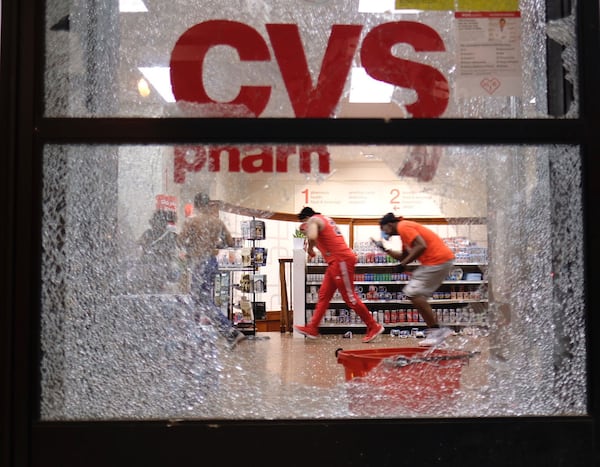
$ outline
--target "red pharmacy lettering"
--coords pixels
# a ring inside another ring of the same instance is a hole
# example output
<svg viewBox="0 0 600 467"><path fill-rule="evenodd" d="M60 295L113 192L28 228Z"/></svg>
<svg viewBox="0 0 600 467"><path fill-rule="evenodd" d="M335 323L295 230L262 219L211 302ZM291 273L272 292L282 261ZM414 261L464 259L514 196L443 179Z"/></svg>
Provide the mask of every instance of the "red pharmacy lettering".
<svg viewBox="0 0 600 467"><path fill-rule="evenodd" d="M320 173L330 173L330 154L325 146L304 147L298 148L291 146L272 147L268 146L245 146L240 148L235 146L176 146L174 152L174 181L180 184L185 183L186 174L205 170L209 172L219 172L223 170L230 172L261 173L269 173L276 172L281 173L288 172L288 161L291 156L298 156L299 173L311 173L313 156L316 156L318 163L316 170Z"/></svg>

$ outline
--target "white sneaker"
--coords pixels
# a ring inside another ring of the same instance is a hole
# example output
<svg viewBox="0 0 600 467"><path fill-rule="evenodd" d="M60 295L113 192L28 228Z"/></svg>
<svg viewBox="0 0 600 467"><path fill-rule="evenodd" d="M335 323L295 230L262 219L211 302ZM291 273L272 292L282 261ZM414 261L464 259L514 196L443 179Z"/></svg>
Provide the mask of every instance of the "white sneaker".
<svg viewBox="0 0 600 467"><path fill-rule="evenodd" d="M439 345L448 337L454 333L450 328L433 328L435 329L430 329L427 335L427 338L420 342L419 341L419 346L435 346Z"/></svg>

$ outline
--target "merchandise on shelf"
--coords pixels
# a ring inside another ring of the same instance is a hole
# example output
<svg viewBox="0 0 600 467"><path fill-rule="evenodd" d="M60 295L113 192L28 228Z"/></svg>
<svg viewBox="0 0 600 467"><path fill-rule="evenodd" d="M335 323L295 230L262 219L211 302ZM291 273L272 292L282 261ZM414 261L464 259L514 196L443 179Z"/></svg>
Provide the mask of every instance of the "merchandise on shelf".
<svg viewBox="0 0 600 467"><path fill-rule="evenodd" d="M266 265L267 257L267 248L257 246L256 241L265 239L265 225L264 221L253 219L241 222L242 238L235 238L235 244L233 248L224 249L219 251L218 259L221 276L227 279L222 279L223 284L227 283L229 287L220 286L220 300L226 304L227 312L234 325L246 334L254 334L256 330L256 320L265 319L266 311L266 302L258 300L258 295L267 292L267 275L259 273L259 268Z"/></svg>
<svg viewBox="0 0 600 467"><path fill-rule="evenodd" d="M487 248L479 246L463 237L454 237L445 240L455 253L457 265L438 289L432 295L429 301L440 324L460 328L470 328L487 325ZM388 328L399 328L416 326L425 327L424 321L410 300L403 292L403 288L411 277L411 271L418 263L411 264L401 273L395 269L398 262L379 250L370 242L360 242L354 245L358 260L355 271L355 289L377 322L384 324ZM336 292L332 299L320 327L322 332L346 333L352 327L364 327L362 321L353 310L348 309L340 294ZM318 255L307 263L305 281L305 319L309 321L318 300L319 288L324 276L326 265L322 257Z"/></svg>

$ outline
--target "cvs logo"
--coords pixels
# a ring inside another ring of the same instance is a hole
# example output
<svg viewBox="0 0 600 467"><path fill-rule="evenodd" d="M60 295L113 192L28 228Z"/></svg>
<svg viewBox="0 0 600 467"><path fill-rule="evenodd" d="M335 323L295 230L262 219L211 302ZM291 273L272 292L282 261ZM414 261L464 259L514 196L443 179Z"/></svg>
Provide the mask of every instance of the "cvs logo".
<svg viewBox="0 0 600 467"><path fill-rule="evenodd" d="M243 106L254 116L259 117L265 109L270 99L272 87L241 85L238 96L228 103L218 103L209 97L202 82L204 59L211 47L226 45L236 49L241 61L256 62L272 60L269 48L262 36L253 28L243 23L225 20L212 20L195 25L183 33L176 43L171 55L170 66L172 90L177 101L185 101L201 104L217 104L222 117L239 115L236 110ZM352 61L359 44L362 25L333 25L316 84L313 85L298 27L294 24L267 24L266 29L296 118L331 118L340 99L352 65ZM405 107L416 118L437 118L446 110L449 98L449 88L447 80L440 71L433 67L397 57L392 54L392 47L397 44L409 44L418 52L445 52L444 44L438 33L430 27L420 23L407 21L400 21L377 25L365 36L360 49L360 61L367 74L375 79L397 86L415 90L418 99Z"/></svg>

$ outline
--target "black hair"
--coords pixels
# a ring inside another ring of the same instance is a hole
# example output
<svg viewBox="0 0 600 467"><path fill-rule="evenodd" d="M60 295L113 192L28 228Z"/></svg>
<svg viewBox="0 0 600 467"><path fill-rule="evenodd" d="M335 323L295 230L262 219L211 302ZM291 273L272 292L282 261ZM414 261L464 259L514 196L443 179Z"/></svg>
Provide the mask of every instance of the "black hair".
<svg viewBox="0 0 600 467"><path fill-rule="evenodd" d="M313 215L320 214L320 213L314 211L312 208L308 207L304 207L297 216L299 220L301 220L308 217L312 217Z"/></svg>
<svg viewBox="0 0 600 467"><path fill-rule="evenodd" d="M399 221L399 219L392 213L390 212L386 214L380 219L379 225L382 226L389 223L395 223Z"/></svg>
<svg viewBox="0 0 600 467"><path fill-rule="evenodd" d="M200 192L195 195L194 200L194 207L198 208L209 205L210 199L210 198L208 194L203 192Z"/></svg>

